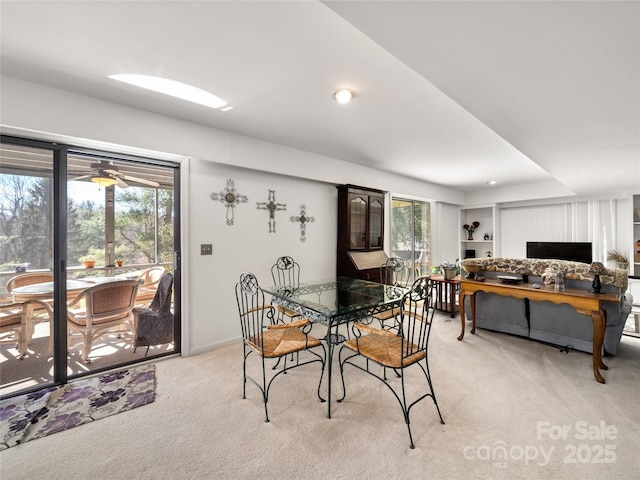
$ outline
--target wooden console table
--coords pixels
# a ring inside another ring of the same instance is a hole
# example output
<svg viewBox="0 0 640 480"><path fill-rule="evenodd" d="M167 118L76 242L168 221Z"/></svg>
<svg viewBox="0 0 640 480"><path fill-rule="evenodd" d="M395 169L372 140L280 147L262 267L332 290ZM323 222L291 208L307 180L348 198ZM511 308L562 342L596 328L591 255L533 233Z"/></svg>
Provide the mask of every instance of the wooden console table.
<svg viewBox="0 0 640 480"><path fill-rule="evenodd" d="M475 295L479 291L534 301L550 301L557 304L565 303L574 307L577 312L591 317L594 326L593 341L593 372L596 379L599 383L605 383L605 380L598 369L609 369L602 361L603 342L607 317L607 311L601 303L605 301L620 302L620 294L614 293L595 294L585 290L575 289L567 289L563 291L555 291L553 287L542 286L538 289L534 288L532 284L525 283L515 284L507 284L495 279L487 279L482 282L473 280L461 279L461 288L459 296L459 304L461 316L461 333L457 340L463 340L465 331L465 308L464 304L465 296L469 295L471 300L472 322L471 334L475 333L476 326Z"/></svg>

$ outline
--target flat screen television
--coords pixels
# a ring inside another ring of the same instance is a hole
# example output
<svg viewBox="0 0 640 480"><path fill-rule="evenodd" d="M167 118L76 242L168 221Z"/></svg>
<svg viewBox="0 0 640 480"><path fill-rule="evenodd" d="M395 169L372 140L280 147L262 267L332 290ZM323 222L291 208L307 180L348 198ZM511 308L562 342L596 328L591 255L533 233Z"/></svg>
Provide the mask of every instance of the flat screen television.
<svg viewBox="0 0 640 480"><path fill-rule="evenodd" d="M592 242L527 242L526 247L526 254L527 258L553 259L575 261L589 264L592 263Z"/></svg>

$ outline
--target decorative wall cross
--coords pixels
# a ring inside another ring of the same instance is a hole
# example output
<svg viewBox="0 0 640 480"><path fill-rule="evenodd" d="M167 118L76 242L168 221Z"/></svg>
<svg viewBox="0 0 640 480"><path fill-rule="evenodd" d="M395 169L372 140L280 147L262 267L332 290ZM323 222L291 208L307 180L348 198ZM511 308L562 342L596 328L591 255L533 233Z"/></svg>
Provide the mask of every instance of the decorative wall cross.
<svg viewBox="0 0 640 480"><path fill-rule="evenodd" d="M300 207L301 213L300 211L300 216L291 216L290 218L291 222L300 222L300 226L301 234L300 241L304 243L306 240L306 223L312 223L316 220L314 217L306 215L306 207L303 203Z"/></svg>
<svg viewBox="0 0 640 480"><path fill-rule="evenodd" d="M226 224L230 226L234 225L234 208L237 203L246 203L248 200L248 196L237 194L235 188L233 179L228 179L225 190L218 193L212 193L210 198L214 201L219 201L226 204L225 205L227 209L226 216Z"/></svg>
<svg viewBox="0 0 640 480"><path fill-rule="evenodd" d="M275 211L286 211L286 204L276 203L275 200L275 190L269 190L268 202L256 202L257 209L268 210L269 212L269 233L275 233Z"/></svg>

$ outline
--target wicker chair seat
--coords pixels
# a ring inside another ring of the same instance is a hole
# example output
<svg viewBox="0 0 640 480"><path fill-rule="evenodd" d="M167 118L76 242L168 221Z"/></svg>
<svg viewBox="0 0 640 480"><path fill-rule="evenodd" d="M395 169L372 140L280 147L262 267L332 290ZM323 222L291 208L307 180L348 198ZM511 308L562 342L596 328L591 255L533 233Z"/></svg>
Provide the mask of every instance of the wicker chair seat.
<svg viewBox="0 0 640 480"><path fill-rule="evenodd" d="M292 326L293 323L308 323L308 321L294 322L291 324L271 326L260 335L251 337L248 343L251 348L259 354L267 358L272 358L279 357L321 345L321 341L312 335L306 335L297 327ZM262 344L264 349L259 346Z"/></svg>
<svg viewBox="0 0 640 480"><path fill-rule="evenodd" d="M429 320L428 318L424 318L420 313L416 313L415 311L403 309L402 315L406 317L412 317L419 321L429 324Z"/></svg>
<svg viewBox="0 0 640 480"><path fill-rule="evenodd" d="M387 310L377 313L373 314L373 318L374 317L379 320L385 321L395 317L400 313L398 308L394 308L392 309Z"/></svg>
<svg viewBox="0 0 640 480"><path fill-rule="evenodd" d="M281 305L276 305L276 310L284 315L289 317L293 319L301 316L301 314L285 307Z"/></svg>
<svg viewBox="0 0 640 480"><path fill-rule="evenodd" d="M362 337L349 340L345 344L346 347L386 367L395 368L399 368L408 366L426 357L425 350L420 350L413 354L403 358L403 351L415 351L418 347L409 343L400 337L386 330L383 331L387 333L391 333L391 335L381 334L369 334Z"/></svg>

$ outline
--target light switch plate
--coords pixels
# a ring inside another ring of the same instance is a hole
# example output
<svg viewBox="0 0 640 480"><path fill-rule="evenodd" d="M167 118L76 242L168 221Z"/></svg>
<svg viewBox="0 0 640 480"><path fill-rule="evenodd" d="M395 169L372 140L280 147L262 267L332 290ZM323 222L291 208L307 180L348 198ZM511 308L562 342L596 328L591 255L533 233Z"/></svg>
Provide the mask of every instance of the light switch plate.
<svg viewBox="0 0 640 480"><path fill-rule="evenodd" d="M201 244L201 255L212 255L212 244Z"/></svg>

